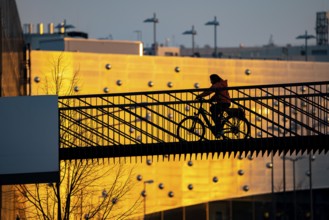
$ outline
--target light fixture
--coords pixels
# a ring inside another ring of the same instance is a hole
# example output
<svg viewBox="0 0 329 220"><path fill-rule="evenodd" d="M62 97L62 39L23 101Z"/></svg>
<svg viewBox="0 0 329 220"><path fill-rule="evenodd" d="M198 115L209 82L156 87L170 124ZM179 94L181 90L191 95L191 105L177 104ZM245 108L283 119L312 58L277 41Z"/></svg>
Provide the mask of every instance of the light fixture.
<svg viewBox="0 0 329 220"><path fill-rule="evenodd" d="M194 86L194 88L198 89L200 87L199 83L195 83Z"/></svg>
<svg viewBox="0 0 329 220"><path fill-rule="evenodd" d="M238 170L238 173L240 176L244 175L244 171L242 170Z"/></svg>
<svg viewBox="0 0 329 220"><path fill-rule="evenodd" d="M107 87L106 87L103 89L104 93L108 93L109 92L109 88Z"/></svg>
<svg viewBox="0 0 329 220"><path fill-rule="evenodd" d="M308 59L308 45L307 43L309 39L315 38L316 37L312 35L308 35L307 31L306 30L304 35L300 35L295 38L298 39L304 39L305 41L305 61L309 60Z"/></svg>
<svg viewBox="0 0 329 220"><path fill-rule="evenodd" d="M153 87L154 85L155 84L151 81L149 81L148 84L149 87Z"/></svg>
<svg viewBox="0 0 329 220"><path fill-rule="evenodd" d="M140 181L142 180L142 175L137 175L137 180Z"/></svg>
<svg viewBox="0 0 329 220"><path fill-rule="evenodd" d="M167 85L169 88L173 87L173 83L172 82L168 82Z"/></svg>
<svg viewBox="0 0 329 220"><path fill-rule="evenodd" d="M251 74L251 70L250 69L246 69L245 72L246 75L250 75Z"/></svg>
<svg viewBox="0 0 329 220"><path fill-rule="evenodd" d="M301 86L300 89L303 93L304 92L307 90L306 86Z"/></svg>
<svg viewBox="0 0 329 220"><path fill-rule="evenodd" d="M154 180L150 179L151 180L145 180L144 183L144 187L141 195L144 197L144 218L145 220L146 210L146 186L147 184L151 184L154 183Z"/></svg>
<svg viewBox="0 0 329 220"><path fill-rule="evenodd" d="M192 190L193 188L193 184L189 184L188 187L189 190Z"/></svg>
<svg viewBox="0 0 329 220"><path fill-rule="evenodd" d="M175 71L176 73L180 72L180 67L176 66L178 67L175 67Z"/></svg>
<svg viewBox="0 0 329 220"><path fill-rule="evenodd" d="M170 191L168 192L168 196L172 198L173 196L174 198L174 192Z"/></svg>
<svg viewBox="0 0 329 220"><path fill-rule="evenodd" d="M35 82L38 83L40 82L40 77L36 76L34 79Z"/></svg>
<svg viewBox="0 0 329 220"><path fill-rule="evenodd" d="M195 46L194 37L197 33L195 29L194 30L194 25L193 25L191 30L186 31L181 34L186 35L191 35L192 37L192 54L194 57L194 50Z"/></svg>
<svg viewBox="0 0 329 220"><path fill-rule="evenodd" d="M244 185L243 188L243 190L247 192L248 190L249 192L249 186L248 185Z"/></svg>
<svg viewBox="0 0 329 220"><path fill-rule="evenodd" d="M116 84L119 86L123 85L122 84L122 81L121 80L117 80Z"/></svg>
<svg viewBox="0 0 329 220"><path fill-rule="evenodd" d="M266 165L266 167L270 169L273 168L273 163L272 162L268 162Z"/></svg>
<svg viewBox="0 0 329 220"><path fill-rule="evenodd" d="M153 23L153 43L154 51L154 55L156 55L157 51L156 52L157 48L156 35L156 24L159 23L159 19L156 17L156 13L154 13L152 18L148 18L143 21L146 23Z"/></svg>
<svg viewBox="0 0 329 220"><path fill-rule="evenodd" d="M213 177L213 182L216 183L218 182L218 177L214 176L216 177Z"/></svg>
<svg viewBox="0 0 329 220"><path fill-rule="evenodd" d="M151 121L151 117L152 119L151 114L150 112L149 112L148 111L145 118L147 121Z"/></svg>
<svg viewBox="0 0 329 220"><path fill-rule="evenodd" d="M106 64L105 67L108 71L109 70L111 69L111 64Z"/></svg>
<svg viewBox="0 0 329 220"><path fill-rule="evenodd" d="M193 162L192 161L188 161L188 166L193 166Z"/></svg>
<svg viewBox="0 0 329 220"><path fill-rule="evenodd" d="M159 189L162 189L160 190L164 189L164 185L165 184L161 183L158 185Z"/></svg>
<svg viewBox="0 0 329 220"><path fill-rule="evenodd" d="M213 21L209 21L204 25L210 25L214 26L214 57L217 57L217 26L219 26L219 22L217 20L216 16L215 16Z"/></svg>

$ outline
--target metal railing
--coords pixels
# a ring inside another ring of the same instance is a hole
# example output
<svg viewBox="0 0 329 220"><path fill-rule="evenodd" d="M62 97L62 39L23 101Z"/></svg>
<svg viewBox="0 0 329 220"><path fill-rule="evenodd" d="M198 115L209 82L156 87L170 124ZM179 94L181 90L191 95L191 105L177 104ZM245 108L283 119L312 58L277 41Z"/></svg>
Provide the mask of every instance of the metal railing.
<svg viewBox="0 0 329 220"><path fill-rule="evenodd" d="M176 131L179 122L186 117L192 115L199 108L199 103L194 97L205 89L195 89L193 90L177 90L112 94L71 96L59 97L60 139L60 148L107 146L113 146L174 143L180 142ZM306 136L316 136L329 135L329 100L328 96L329 82L308 82L302 83L232 87L227 88L232 100L232 107L240 107L244 109L251 128L250 139L273 138L288 138ZM208 130L203 141L219 141ZM210 106L205 106L207 110Z"/></svg>

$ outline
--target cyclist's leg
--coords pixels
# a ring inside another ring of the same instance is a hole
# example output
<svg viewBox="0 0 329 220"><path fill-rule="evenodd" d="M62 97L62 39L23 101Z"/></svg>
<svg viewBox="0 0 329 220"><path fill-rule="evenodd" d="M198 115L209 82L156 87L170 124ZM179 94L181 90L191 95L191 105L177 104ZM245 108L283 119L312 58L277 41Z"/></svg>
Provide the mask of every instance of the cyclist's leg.
<svg viewBox="0 0 329 220"><path fill-rule="evenodd" d="M228 109L230 107L231 103L220 103L218 104L219 106L219 117L218 121L219 125L218 126L219 130L222 130L223 129L222 125L223 115L224 111Z"/></svg>
<svg viewBox="0 0 329 220"><path fill-rule="evenodd" d="M211 105L210 110L212 119L215 125L215 131L219 131L221 122L220 124L221 111L221 107L218 103L216 104Z"/></svg>

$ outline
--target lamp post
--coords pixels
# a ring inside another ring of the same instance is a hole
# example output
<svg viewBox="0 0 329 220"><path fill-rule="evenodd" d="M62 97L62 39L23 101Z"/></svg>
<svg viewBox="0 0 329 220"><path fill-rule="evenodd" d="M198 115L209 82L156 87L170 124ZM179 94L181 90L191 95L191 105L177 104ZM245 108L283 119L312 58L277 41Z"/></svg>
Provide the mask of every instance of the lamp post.
<svg viewBox="0 0 329 220"><path fill-rule="evenodd" d="M143 198L144 197L143 201L144 199L144 218L145 220L146 212L146 195L147 197L146 190L146 184L150 184L154 183L154 180L150 179L152 180L145 180L144 182L144 186L142 194Z"/></svg>
<svg viewBox="0 0 329 220"><path fill-rule="evenodd" d="M309 173L308 171L307 175L309 178L310 197L310 219L312 220L314 219L313 202L313 191L312 174L312 163L315 159L315 156L310 153L309 156Z"/></svg>
<svg viewBox="0 0 329 220"><path fill-rule="evenodd" d="M312 35L308 35L307 31L306 30L304 35L300 35L295 38L298 39L304 39L305 41L305 61L309 60L308 59L308 51L307 53L308 47L307 42L310 38L311 39L316 37Z"/></svg>
<svg viewBox="0 0 329 220"><path fill-rule="evenodd" d="M293 158L289 157L285 157L284 155L283 159L286 160L288 160L292 162L293 166L293 185L294 201L294 219L297 220L297 207L296 190L296 182L295 178L296 180L295 173L295 165L296 161L303 159L304 159L304 156L300 156Z"/></svg>
<svg viewBox="0 0 329 220"><path fill-rule="evenodd" d="M195 29L194 30L194 25L193 25L191 30L186 31L181 34L186 35L192 35L192 53L194 56L194 49L195 45L194 41L194 37L197 33Z"/></svg>
<svg viewBox="0 0 329 220"><path fill-rule="evenodd" d="M64 21L56 26L56 27L58 30L58 32L65 35L66 34L66 30L69 29L75 28L75 26L68 24L66 24L66 20L64 20Z"/></svg>
<svg viewBox="0 0 329 220"><path fill-rule="evenodd" d="M153 23L153 41L154 51L154 55L156 55L157 50L156 35L156 24L160 22L159 21L157 17L156 19L156 13L154 13L152 18L148 18L143 21L146 23Z"/></svg>
<svg viewBox="0 0 329 220"><path fill-rule="evenodd" d="M142 31L140 30L136 30L134 31L137 35L137 39L138 41L142 41Z"/></svg>
<svg viewBox="0 0 329 220"><path fill-rule="evenodd" d="M271 153L271 162L267 163L266 166L267 168L271 169L271 194L272 206L272 210L271 219L275 219L275 202L274 185L274 159L273 150Z"/></svg>
<svg viewBox="0 0 329 220"><path fill-rule="evenodd" d="M217 57L217 26L219 26L219 22L217 20L216 16L215 16L213 21L209 21L204 25L210 25L214 26L214 57Z"/></svg>

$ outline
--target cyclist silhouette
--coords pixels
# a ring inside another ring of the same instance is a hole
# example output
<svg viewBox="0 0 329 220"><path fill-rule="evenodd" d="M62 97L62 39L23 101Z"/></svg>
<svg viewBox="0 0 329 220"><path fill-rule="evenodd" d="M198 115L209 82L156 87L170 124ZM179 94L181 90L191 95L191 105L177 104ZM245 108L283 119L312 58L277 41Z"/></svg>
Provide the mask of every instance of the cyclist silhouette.
<svg viewBox="0 0 329 220"><path fill-rule="evenodd" d="M210 89L196 96L197 99L207 96L213 93L215 93L209 100L211 104L210 109L212 120L214 121L215 125L215 129L216 133L220 132L221 128L220 128L222 117L223 111L229 108L231 104L230 96L229 95L228 90L223 89L223 88L227 88L228 84L227 80L223 80L221 77L216 74L211 74L210 77L211 85Z"/></svg>

